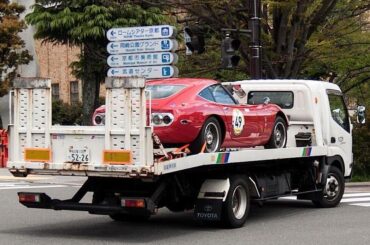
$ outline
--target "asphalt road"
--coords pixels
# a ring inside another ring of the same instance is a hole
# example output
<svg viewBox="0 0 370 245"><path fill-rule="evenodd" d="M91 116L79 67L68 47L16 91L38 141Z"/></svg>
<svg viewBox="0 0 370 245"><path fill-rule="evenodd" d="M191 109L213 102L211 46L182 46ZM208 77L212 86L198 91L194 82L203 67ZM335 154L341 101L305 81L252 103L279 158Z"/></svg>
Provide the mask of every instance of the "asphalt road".
<svg viewBox="0 0 370 245"><path fill-rule="evenodd" d="M75 245L84 244L210 244L287 244L352 244L361 245L370 244L370 186L366 185L347 187L345 198L339 207L331 209L316 209L309 202L286 199L269 202L262 207L252 206L248 221L245 226L239 229L223 229L217 226L212 227L195 223L192 218L192 213L172 213L165 209L162 210L148 221L143 223L118 223L105 216L96 216L83 212L42 210L36 209L28 209L19 204L17 200L17 191L24 191L47 192L51 197L69 198L78 190L78 185L83 179L75 178L51 177L41 178L35 177L25 181L19 179L15 180L8 176L0 176L0 244L71 244Z"/></svg>

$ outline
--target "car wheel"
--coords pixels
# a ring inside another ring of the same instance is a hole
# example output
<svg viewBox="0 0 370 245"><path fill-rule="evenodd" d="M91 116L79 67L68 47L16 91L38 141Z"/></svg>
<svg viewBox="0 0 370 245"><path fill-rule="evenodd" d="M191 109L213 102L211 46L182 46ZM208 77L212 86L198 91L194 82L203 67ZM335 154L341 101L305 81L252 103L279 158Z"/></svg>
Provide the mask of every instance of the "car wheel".
<svg viewBox="0 0 370 245"><path fill-rule="evenodd" d="M269 141L265 147L266 148L283 148L286 146L287 140L287 126L285 121L282 117L278 116L277 116L275 121L271 136Z"/></svg>
<svg viewBox="0 0 370 245"><path fill-rule="evenodd" d="M329 170L325 186L323 188L322 192L318 194L317 198L311 201L315 204L315 206L323 208L329 208L337 206L340 202L342 198L345 188L345 183L343 175L339 169L337 167L331 166Z"/></svg>
<svg viewBox="0 0 370 245"><path fill-rule="evenodd" d="M222 218L225 226L232 228L237 228L243 226L247 218L249 212L250 206L250 196L247 182L245 180L242 176L234 176L230 178L230 186L228 194L223 206Z"/></svg>
<svg viewBox="0 0 370 245"><path fill-rule="evenodd" d="M218 152L222 143L222 133L220 125L217 119L213 117L209 117L203 125L199 134L195 141L194 141L190 147L191 152L194 154L199 153L202 149L205 143L205 145L204 152L207 153Z"/></svg>

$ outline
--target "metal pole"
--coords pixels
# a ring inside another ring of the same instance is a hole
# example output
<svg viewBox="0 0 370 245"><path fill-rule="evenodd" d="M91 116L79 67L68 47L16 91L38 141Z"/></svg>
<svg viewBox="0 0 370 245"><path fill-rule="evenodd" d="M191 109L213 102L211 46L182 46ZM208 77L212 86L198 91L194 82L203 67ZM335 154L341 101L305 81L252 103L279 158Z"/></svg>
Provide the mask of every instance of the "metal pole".
<svg viewBox="0 0 370 245"><path fill-rule="evenodd" d="M260 16L261 8L261 0L249 0L250 6L249 10L250 12L249 28L252 32L251 43L249 47L250 47L250 70L251 78L254 79L261 79L261 53L260 30L260 24L261 20Z"/></svg>

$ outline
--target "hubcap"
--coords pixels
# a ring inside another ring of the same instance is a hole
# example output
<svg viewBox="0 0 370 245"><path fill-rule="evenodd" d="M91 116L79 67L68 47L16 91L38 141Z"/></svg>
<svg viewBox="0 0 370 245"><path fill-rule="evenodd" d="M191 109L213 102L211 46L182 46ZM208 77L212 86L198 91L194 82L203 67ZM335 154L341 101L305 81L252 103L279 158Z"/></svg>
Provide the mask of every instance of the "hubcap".
<svg viewBox="0 0 370 245"><path fill-rule="evenodd" d="M247 198L245 190L243 186L239 185L234 190L232 197L232 210L234 215L236 219L240 219L243 218L244 215L246 210L247 202Z"/></svg>
<svg viewBox="0 0 370 245"><path fill-rule="evenodd" d="M205 139L207 152L215 152L217 149L220 143L219 140L219 131L216 125L212 122L206 126L205 133Z"/></svg>
<svg viewBox="0 0 370 245"><path fill-rule="evenodd" d="M285 134L285 127L283 123L281 122L279 122L275 125L274 130L274 136L276 147L279 148L284 147L286 139Z"/></svg>
<svg viewBox="0 0 370 245"><path fill-rule="evenodd" d="M338 181L335 177L336 176L328 176L325 188L325 191L327 195L330 199L334 199L338 194L340 190L339 186L339 182Z"/></svg>

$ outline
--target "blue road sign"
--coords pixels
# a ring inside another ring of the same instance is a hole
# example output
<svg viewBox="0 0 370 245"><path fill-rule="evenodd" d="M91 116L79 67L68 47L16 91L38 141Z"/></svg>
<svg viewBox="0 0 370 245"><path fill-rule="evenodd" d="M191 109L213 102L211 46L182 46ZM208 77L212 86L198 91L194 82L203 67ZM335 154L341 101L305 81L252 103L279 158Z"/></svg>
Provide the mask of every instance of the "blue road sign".
<svg viewBox="0 0 370 245"><path fill-rule="evenodd" d="M170 38L175 36L175 29L173 26L167 25L161 25L157 26L143 26L139 27L117 28L113 28L107 31L107 37L109 41L123 41L138 40L151 39Z"/></svg>
<svg viewBox="0 0 370 245"><path fill-rule="evenodd" d="M144 66L134 67L114 68L110 68L108 71L108 77L115 77L113 76L122 77L131 77L135 76L144 77L149 79L158 78L166 78L175 77L178 75L178 71L177 67L173 66L165 65L163 66Z"/></svg>
<svg viewBox="0 0 370 245"><path fill-rule="evenodd" d="M163 65L176 64L178 59L178 58L177 54L172 53L168 52L156 52L154 53L140 53L120 55L110 55L107 60L108 65L111 67L117 67L138 66L159 65Z"/></svg>
<svg viewBox="0 0 370 245"><path fill-rule="evenodd" d="M125 41L117 42L110 42L107 46L107 50L109 54L121 54L140 53L153 52L157 52L176 51L178 48L178 43L176 40L168 39L152 39L148 40Z"/></svg>

